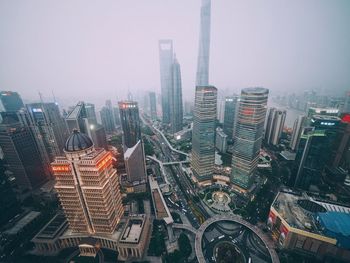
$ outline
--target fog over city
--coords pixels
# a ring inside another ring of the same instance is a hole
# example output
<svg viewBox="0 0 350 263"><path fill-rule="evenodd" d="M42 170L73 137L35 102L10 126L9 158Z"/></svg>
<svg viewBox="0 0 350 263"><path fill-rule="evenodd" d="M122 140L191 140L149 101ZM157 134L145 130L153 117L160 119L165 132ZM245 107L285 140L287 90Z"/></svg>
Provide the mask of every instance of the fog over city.
<svg viewBox="0 0 350 263"><path fill-rule="evenodd" d="M118 99L125 99L128 91L136 95L143 91L160 91L158 39L172 39L174 43L174 50L181 67L183 94L185 100L193 99L194 93L198 47L200 0L151 0L147 1L125 0L112 0L98 1L84 0L70 1L66 0L56 1L37 0L27 1L12 0L8 1L2 0L0 4L0 90L18 91L26 102L39 100L38 92L42 93L45 101L52 100L52 90L63 106L74 105L79 100L94 102L99 108L109 97L115 104ZM211 29L210 65L209 82L217 87L219 92L224 90L238 93L241 88L252 86L264 86L274 93L286 91L290 92L314 89L321 92L330 92L340 94L350 87L350 15L350 1L299 0L295 1L245 1L221 0L212 2Z"/></svg>

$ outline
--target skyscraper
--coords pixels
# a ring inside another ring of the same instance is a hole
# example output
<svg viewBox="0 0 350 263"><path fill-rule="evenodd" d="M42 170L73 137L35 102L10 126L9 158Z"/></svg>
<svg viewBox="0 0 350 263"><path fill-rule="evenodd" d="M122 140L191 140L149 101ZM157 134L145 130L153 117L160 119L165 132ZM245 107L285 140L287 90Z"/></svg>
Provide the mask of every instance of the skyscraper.
<svg viewBox="0 0 350 263"><path fill-rule="evenodd" d="M217 89L212 86L196 86L193 124L192 139L192 155L191 164L194 175L200 183L212 179L215 161L215 128L217 104Z"/></svg>
<svg viewBox="0 0 350 263"><path fill-rule="evenodd" d="M300 138L302 131L302 129L304 125L306 120L306 116L302 115L300 115L295 121L293 127L293 129L290 144L290 148L294 151L296 150L299 143Z"/></svg>
<svg viewBox="0 0 350 263"><path fill-rule="evenodd" d="M55 157L63 153L64 143L68 136L67 126L64 120L59 111L57 104L53 103L32 103L26 105L26 109L19 112L19 116L21 117L21 120L25 125L30 127L33 133L42 156L42 158L49 166L52 161L53 162Z"/></svg>
<svg viewBox="0 0 350 263"><path fill-rule="evenodd" d="M172 85L172 80L173 76L172 72L173 56L173 45L172 40L159 40L159 47L160 69L161 90L162 104L162 122L165 124L170 124L171 119L170 116L170 104Z"/></svg>
<svg viewBox="0 0 350 263"><path fill-rule="evenodd" d="M123 208L119 186L118 175L112 164L112 155L103 149L95 150L91 139L86 135L74 130L66 142L64 151L66 156L58 157L52 164L52 169L54 172L56 180L55 188L58 194L59 199L69 224L69 228L73 233L88 234L94 234L98 233L105 234L110 234L114 232L123 214Z"/></svg>
<svg viewBox="0 0 350 263"><path fill-rule="evenodd" d="M0 112L5 112L3 111L10 112L15 112L22 108L24 105L22 100L20 96L17 92L7 91L1 91L0 94Z"/></svg>
<svg viewBox="0 0 350 263"><path fill-rule="evenodd" d="M286 116L286 112L285 110L281 110L274 108L270 108L267 115L266 125L265 134L265 142L268 144L277 145L279 142L283 129Z"/></svg>
<svg viewBox="0 0 350 263"><path fill-rule="evenodd" d="M344 104L342 108L342 113L350 113L350 91L346 92L345 100Z"/></svg>
<svg viewBox="0 0 350 263"><path fill-rule="evenodd" d="M196 84L198 86L205 86L209 84L209 62L210 40L210 31L211 9L211 0L202 0L202 3L200 17L200 28L199 45L197 65Z"/></svg>
<svg viewBox="0 0 350 263"><path fill-rule="evenodd" d="M225 98L224 120L223 125L223 130L226 135L227 135L229 140L232 140L235 121L236 115L236 111L238 96L230 96Z"/></svg>
<svg viewBox="0 0 350 263"><path fill-rule="evenodd" d="M183 115L182 94L182 90L181 75L180 66L176 58L175 57L172 66L172 85L170 101L170 110L171 126L171 130L173 134L183 129Z"/></svg>
<svg viewBox="0 0 350 263"><path fill-rule="evenodd" d="M234 139L235 143L233 149L231 182L236 185L244 189L249 189L253 181L256 168L258 163L259 153L261 147L268 97L268 89L258 87L256 88L246 88L242 90L238 108Z"/></svg>
<svg viewBox="0 0 350 263"><path fill-rule="evenodd" d="M150 113L152 120L158 119L157 118L157 109L156 104L157 106L156 99L156 94L155 92L151 92L149 93L150 109Z"/></svg>
<svg viewBox="0 0 350 263"><path fill-rule="evenodd" d="M95 105L91 103L85 103L85 106L86 114L89 124L97 124L97 120L96 116Z"/></svg>
<svg viewBox="0 0 350 263"><path fill-rule="evenodd" d="M107 133L111 133L114 131L115 127L114 123L115 123L113 110L106 106L105 106L101 109L100 113L102 125Z"/></svg>
<svg viewBox="0 0 350 263"><path fill-rule="evenodd" d="M24 126L19 120L15 112L3 112L2 117L3 121L0 125L0 146L4 154L4 158L8 166L8 168L12 173L21 192L25 192L36 188L43 184L49 177L48 171L44 170L44 161L43 161L32 132L28 126Z"/></svg>
<svg viewBox="0 0 350 263"><path fill-rule="evenodd" d="M139 115L139 111L137 102L131 101L120 101L119 103L118 101L121 122L123 133L123 143L126 148L132 148L140 139L141 141L141 131Z"/></svg>

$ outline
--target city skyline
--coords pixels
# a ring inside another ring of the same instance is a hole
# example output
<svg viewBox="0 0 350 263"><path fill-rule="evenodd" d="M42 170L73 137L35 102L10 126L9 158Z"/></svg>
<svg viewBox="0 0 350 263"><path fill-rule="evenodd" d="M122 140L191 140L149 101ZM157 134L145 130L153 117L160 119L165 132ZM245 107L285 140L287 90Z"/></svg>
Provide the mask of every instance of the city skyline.
<svg viewBox="0 0 350 263"><path fill-rule="evenodd" d="M30 4L20 3L21 9L16 9L18 1L4 2L0 3L0 34L4 40L0 45L0 52L4 66L0 68L0 84L4 90L17 91L30 102L38 101L40 90L46 103L53 98L52 89L58 100L68 104L78 101L82 88L87 100L96 104L98 109L103 105L106 93L115 101L125 98L128 90L134 93L138 90L160 92L159 71L159 62L157 58L157 41L165 37L173 39L183 71L182 77L185 100L192 99L194 95L199 29L199 20L201 1L162 2L154 0L148 6L142 3L137 3L142 11L134 10L132 1L114 3L107 1L103 4L77 2L72 10L63 8L69 3L64 1L56 5L35 1ZM279 91L311 89L343 92L350 84L350 80L347 72L349 57L350 35L345 25L350 23L348 13L350 9L350 3L344 2L310 1L306 3L299 1L281 3L274 1L253 4L240 1L217 1L212 3L211 32L210 84L217 86L219 91L227 89L237 92L242 88L253 86L264 86L274 93ZM39 33L41 41L32 37ZM92 93L93 89L99 89L99 93ZM128 23L130 30L123 28ZM133 52L125 52L128 48ZM121 60L123 66L118 65ZM85 9L79 8L84 5Z"/></svg>

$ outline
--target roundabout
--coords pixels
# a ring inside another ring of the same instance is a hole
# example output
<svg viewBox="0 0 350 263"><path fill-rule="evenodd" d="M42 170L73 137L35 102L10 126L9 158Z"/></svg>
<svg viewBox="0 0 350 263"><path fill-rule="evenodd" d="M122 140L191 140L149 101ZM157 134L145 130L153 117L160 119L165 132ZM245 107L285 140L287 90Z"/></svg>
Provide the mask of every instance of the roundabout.
<svg viewBox="0 0 350 263"><path fill-rule="evenodd" d="M256 262L263 263L279 263L278 257L274 249L268 246L270 243L262 232L254 226L243 220L239 216L233 215L219 215L209 219L202 224L196 233L195 244L195 250L197 258L199 262L214 262L227 263L225 262L240 263Z"/></svg>

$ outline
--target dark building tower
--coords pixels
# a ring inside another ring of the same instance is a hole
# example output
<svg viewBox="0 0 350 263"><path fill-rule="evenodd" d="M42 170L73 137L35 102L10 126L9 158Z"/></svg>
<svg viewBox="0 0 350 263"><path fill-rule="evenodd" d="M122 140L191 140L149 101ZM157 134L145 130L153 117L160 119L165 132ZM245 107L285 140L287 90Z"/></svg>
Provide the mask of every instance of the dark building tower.
<svg viewBox="0 0 350 263"><path fill-rule="evenodd" d="M225 98L224 115L223 130L226 135L227 135L229 140L232 140L233 136L234 125L235 123L236 111L238 96L230 96Z"/></svg>
<svg viewBox="0 0 350 263"><path fill-rule="evenodd" d="M215 128L217 104L217 89L212 86L196 86L193 124L192 139L192 156L191 165L195 176L200 183L202 182L211 180L213 175L215 160Z"/></svg>
<svg viewBox="0 0 350 263"><path fill-rule="evenodd" d="M173 45L172 40L160 40L159 43L160 70L161 89L162 105L162 122L165 124L170 124L171 119L170 118L170 104L172 85L172 75L173 53Z"/></svg>
<svg viewBox="0 0 350 263"><path fill-rule="evenodd" d="M174 61L172 67L173 78L172 81L172 87L170 101L170 106L171 126L171 130L173 134L183 129L183 115L182 94L182 90L181 77L180 66L176 58L174 58Z"/></svg>
<svg viewBox="0 0 350 263"><path fill-rule="evenodd" d="M89 124L97 124L97 120L96 116L95 105L91 103L85 103L85 106L86 114Z"/></svg>
<svg viewBox="0 0 350 263"><path fill-rule="evenodd" d="M17 113L2 113L3 122L0 125L0 146L4 154L4 159L8 165L8 169L12 172L17 184L22 192L34 189L44 183L50 175L45 171L43 161L42 159L31 129L21 124L16 114Z"/></svg>
<svg viewBox="0 0 350 263"><path fill-rule="evenodd" d="M21 120L25 125L30 127L33 133L40 151L42 155L42 159L49 165L53 161L55 157L60 155L63 153L64 143L68 135L67 127L62 116L61 117L58 106L54 103L34 103L30 104L27 104L25 110L21 110L19 113Z"/></svg>
<svg viewBox="0 0 350 263"><path fill-rule="evenodd" d="M302 131L302 129L306 121L306 116L302 115L300 115L295 121L293 127L292 135L289 147L294 151L296 150L299 143L300 138Z"/></svg>
<svg viewBox="0 0 350 263"><path fill-rule="evenodd" d="M253 181L258 162L259 154L262 142L268 96L268 89L256 87L258 88L246 88L242 90L238 110L234 139L235 143L233 149L231 182L244 189L249 189Z"/></svg>
<svg viewBox="0 0 350 263"><path fill-rule="evenodd" d="M336 151L333 159L332 160L332 166L335 167L339 167L339 166L346 170L350 170L350 114L343 114L341 119L341 123L338 132L337 137L335 141L336 142L335 147Z"/></svg>
<svg viewBox="0 0 350 263"><path fill-rule="evenodd" d="M270 108L268 112L267 117L265 132L265 142L268 144L276 145L278 144L282 134L285 120L286 116L286 112L285 110L281 110L274 108Z"/></svg>
<svg viewBox="0 0 350 263"><path fill-rule="evenodd" d="M117 104L119 105L119 109L121 122L123 133L123 142L124 146L128 148L132 148L140 139L141 141L141 132L139 115L139 111L137 102L131 101L121 101Z"/></svg>
<svg viewBox="0 0 350 263"><path fill-rule="evenodd" d="M150 109L150 113L152 120L158 119L157 118L157 109L156 104L157 106L156 98L156 94L155 92L151 92L149 93Z"/></svg>
<svg viewBox="0 0 350 263"><path fill-rule="evenodd" d="M15 112L24 107L23 101L22 100L20 96L17 92L5 91L1 91L0 94L0 112L5 112L3 111L10 112Z"/></svg>

